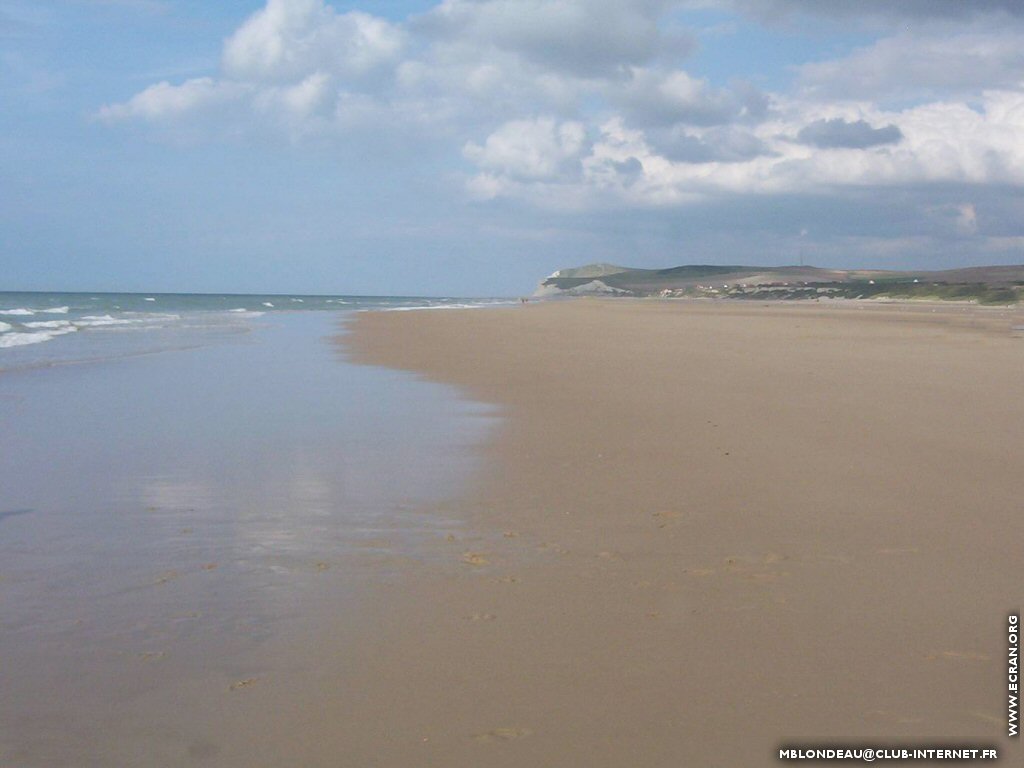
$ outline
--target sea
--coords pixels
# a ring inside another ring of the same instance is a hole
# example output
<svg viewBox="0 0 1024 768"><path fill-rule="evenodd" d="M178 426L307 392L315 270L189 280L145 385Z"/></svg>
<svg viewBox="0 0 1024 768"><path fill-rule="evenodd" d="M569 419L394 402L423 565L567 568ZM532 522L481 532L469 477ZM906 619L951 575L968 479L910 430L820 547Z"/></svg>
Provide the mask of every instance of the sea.
<svg viewBox="0 0 1024 768"><path fill-rule="evenodd" d="M494 407L405 372L353 364L339 343L355 313L368 310L422 311L503 306L509 300L351 296L64 293L0 293L0 766L188 764L189 750L214 738L233 687L249 681L315 680L317 639L349 622L368 624L365 593L436 550L423 544L460 536L460 521L443 511L479 468L481 444L502 419Z"/></svg>
<svg viewBox="0 0 1024 768"><path fill-rule="evenodd" d="M253 321L268 314L304 312L344 312L374 310L400 311L494 306L513 303L505 298L481 298L299 295L123 293L0 292L0 370L98 360L192 347L217 342L232 335L252 331Z"/></svg>

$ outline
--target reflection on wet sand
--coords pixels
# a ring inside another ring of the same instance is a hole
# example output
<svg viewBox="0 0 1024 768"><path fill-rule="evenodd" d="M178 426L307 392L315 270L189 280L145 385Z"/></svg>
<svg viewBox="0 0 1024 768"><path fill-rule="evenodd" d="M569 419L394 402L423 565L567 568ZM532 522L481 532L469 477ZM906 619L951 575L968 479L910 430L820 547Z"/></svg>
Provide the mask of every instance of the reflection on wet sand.
<svg viewBox="0 0 1024 768"><path fill-rule="evenodd" d="M250 341L103 364L14 374L0 378L0 395L18 398L22 406L2 415L6 446L0 460L0 485L6 494L0 512L0 593L5 662L0 668L0 763L25 766L174 764L215 759L229 725L225 697L247 697L284 680L316 677L310 660L282 650L319 644L317 622L355 611L362 581L388 579L387 563L412 556L417 539L447 531L454 523L416 511L422 501L436 501L453 492L474 463L469 450L493 421L484 409L459 401L450 390L387 371L349 366L323 338L337 330L334 315L279 317Z"/></svg>

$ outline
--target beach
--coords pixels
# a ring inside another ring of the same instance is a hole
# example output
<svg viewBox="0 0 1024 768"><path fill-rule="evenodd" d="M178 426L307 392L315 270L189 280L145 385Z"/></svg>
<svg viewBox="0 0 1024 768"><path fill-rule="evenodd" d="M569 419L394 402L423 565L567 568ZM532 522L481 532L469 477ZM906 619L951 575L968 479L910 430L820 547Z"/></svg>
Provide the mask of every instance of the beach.
<svg viewBox="0 0 1024 768"><path fill-rule="evenodd" d="M345 747L367 765L591 766L771 765L784 743L927 744L958 742L997 745L1008 760L1020 745L1006 740L1006 617L1021 604L1020 568L1024 345L1018 313L952 305L770 304L589 300L498 310L359 315L342 344L358 362L410 370L501 408L506 421L485 448L486 468L448 513L465 520L466 531L433 543L442 556L379 601L376 639L352 701L337 708Z"/></svg>
<svg viewBox="0 0 1024 768"><path fill-rule="evenodd" d="M478 309L273 314L249 320L251 331L215 335L196 348L8 372L0 380L5 431L0 584L5 662L0 671L0 763L23 766L517 766L747 766L776 764L780 746L808 744L995 745L1010 765L1021 748L1006 738L1006 618L1020 607L1024 339L1020 311L948 304L585 300Z"/></svg>

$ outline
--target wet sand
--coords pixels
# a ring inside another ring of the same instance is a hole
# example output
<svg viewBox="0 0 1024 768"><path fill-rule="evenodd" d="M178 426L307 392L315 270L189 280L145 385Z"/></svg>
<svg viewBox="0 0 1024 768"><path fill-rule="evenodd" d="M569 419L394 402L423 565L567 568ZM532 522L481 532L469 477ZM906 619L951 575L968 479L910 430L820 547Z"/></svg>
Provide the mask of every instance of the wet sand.
<svg viewBox="0 0 1024 768"><path fill-rule="evenodd" d="M343 342L356 361L414 371L502 408L507 420L484 451L488 464L465 497L443 511L464 521L464 529L431 545L441 556L409 569L404 579L375 596L369 630L353 633L337 681L344 693L325 703L338 727L306 757L340 751L360 765L583 766L772 765L780 744L829 741L893 744L967 741L998 745L1010 764L1021 749L1005 739L1005 619L1022 605L1021 479L1024 475L1024 343L1019 312L968 307L587 301L497 310L363 314Z"/></svg>
<svg viewBox="0 0 1024 768"><path fill-rule="evenodd" d="M427 385L404 373L343 364L336 353L337 313L301 312L268 317L251 331L186 350L0 373L0 766L15 768L125 768L192 765L243 766L297 765L293 735L265 742L263 722L287 718L301 742L310 735L320 686L338 696L339 687L323 674L325 653L347 647L334 625L364 625L360 584L388 582L408 558L420 559L418 544L424 537L443 537L450 528L447 518L425 514L419 508L450 496L480 464L471 452L490 423L485 413L442 385ZM331 731L331 721L320 720L319 731Z"/></svg>

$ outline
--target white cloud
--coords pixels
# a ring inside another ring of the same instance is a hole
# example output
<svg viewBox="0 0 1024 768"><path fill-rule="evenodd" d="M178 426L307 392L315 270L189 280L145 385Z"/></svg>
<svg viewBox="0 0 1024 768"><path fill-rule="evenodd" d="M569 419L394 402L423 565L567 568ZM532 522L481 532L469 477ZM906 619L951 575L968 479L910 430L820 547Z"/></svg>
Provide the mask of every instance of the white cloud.
<svg viewBox="0 0 1024 768"><path fill-rule="evenodd" d="M732 122L745 114L745 106L736 95L726 90L711 88L705 80L693 77L683 70L661 71L638 67L629 69L628 80L609 84L608 93L609 99L624 109L633 120L643 125L668 125L680 123L710 125Z"/></svg>
<svg viewBox="0 0 1024 768"><path fill-rule="evenodd" d="M1024 46L1020 30L1005 29L959 32L942 29L936 34L923 34L915 30L883 38L842 58L806 64L798 68L799 82L806 96L819 99L860 98L873 100L947 97L951 94L972 95L982 88L1015 87L1021 83L1024 69Z"/></svg>
<svg viewBox="0 0 1024 768"><path fill-rule="evenodd" d="M226 41L223 56L223 69L226 77L242 81L285 82L303 79L316 72L328 72L347 77L361 76L395 59L403 47L403 33L385 20L357 11L340 14L321 0L268 0L266 7L254 14Z"/></svg>
<svg viewBox="0 0 1024 768"><path fill-rule="evenodd" d="M531 120L519 120L506 123L489 135L482 146L469 142L464 149L464 155L486 173L493 176L504 176L514 180L544 181L575 176L579 169L579 160L586 143L586 133L583 125L577 122L557 123L553 118L545 117Z"/></svg>
<svg viewBox="0 0 1024 768"><path fill-rule="evenodd" d="M294 140L314 135L348 138L354 131L397 132L415 146L428 134L459 148L472 169L466 188L477 198L513 197L545 207L670 206L725 196L819 193L854 188L939 184L1024 186L1024 89L1003 68L1019 72L1024 63L1020 35L1009 29L983 33L973 28L951 41L905 35L883 39L842 59L803 66L792 93L765 94L744 83L718 88L661 56L672 35L661 22L669 3L655 0L448 0L427 13L398 24L360 12L340 13L322 0L271 0L225 41L220 75L151 86L126 101L101 108L99 115L108 122L138 120L165 126L228 125L233 133L272 131ZM886 98L909 90L919 97L894 108ZM956 90L921 97L944 80ZM977 220L961 212L960 232L977 226ZM999 88L979 89L979 82L998 82Z"/></svg>
<svg viewBox="0 0 1024 768"><path fill-rule="evenodd" d="M706 2L701 4L735 7L753 12L763 17L771 17L798 12L843 18L874 16L889 19L962 19L984 14L998 14L1019 15L1024 14L1024 7L1019 0L898 0L859 0L855 3L848 0L730 0L719 0L719 2Z"/></svg>
<svg viewBox="0 0 1024 768"><path fill-rule="evenodd" d="M150 86L124 103L105 106L100 109L99 118L110 121L138 118L151 121L173 119L240 99L248 90L240 84L218 81L208 77L190 79L177 86L165 81Z"/></svg>
<svg viewBox="0 0 1024 768"><path fill-rule="evenodd" d="M585 172L578 179L562 181L576 185L576 197L589 196L597 205L614 192L617 200L636 205L671 205L722 194L764 194L826 192L843 188L938 183L1024 185L1024 144L1018 138L1024 134L1024 92L996 91L986 93L978 110L959 103L936 102L893 113L856 104L809 107L797 101L778 105L781 115L752 129L752 134L767 150L746 160L685 162L672 159L652 145L646 133L617 119L606 122L581 162ZM802 130L828 119L894 126L903 137L899 144L864 148L807 146L789 140ZM516 197L528 197L528 178L508 173L502 189L515 189ZM480 166L491 176L501 176L500 168ZM539 197L546 199L551 177L547 176ZM698 140L712 129L687 134Z"/></svg>
<svg viewBox="0 0 1024 768"><path fill-rule="evenodd" d="M606 72L626 64L644 62L657 53L664 39L658 27L658 20L669 3L662 0L445 0L419 22L429 36L512 52L532 61L578 74Z"/></svg>
<svg viewBox="0 0 1024 768"><path fill-rule="evenodd" d="M959 233L966 235L972 235L977 233L978 227L977 213L974 205L970 203L966 203L959 206L956 221L956 226Z"/></svg>

